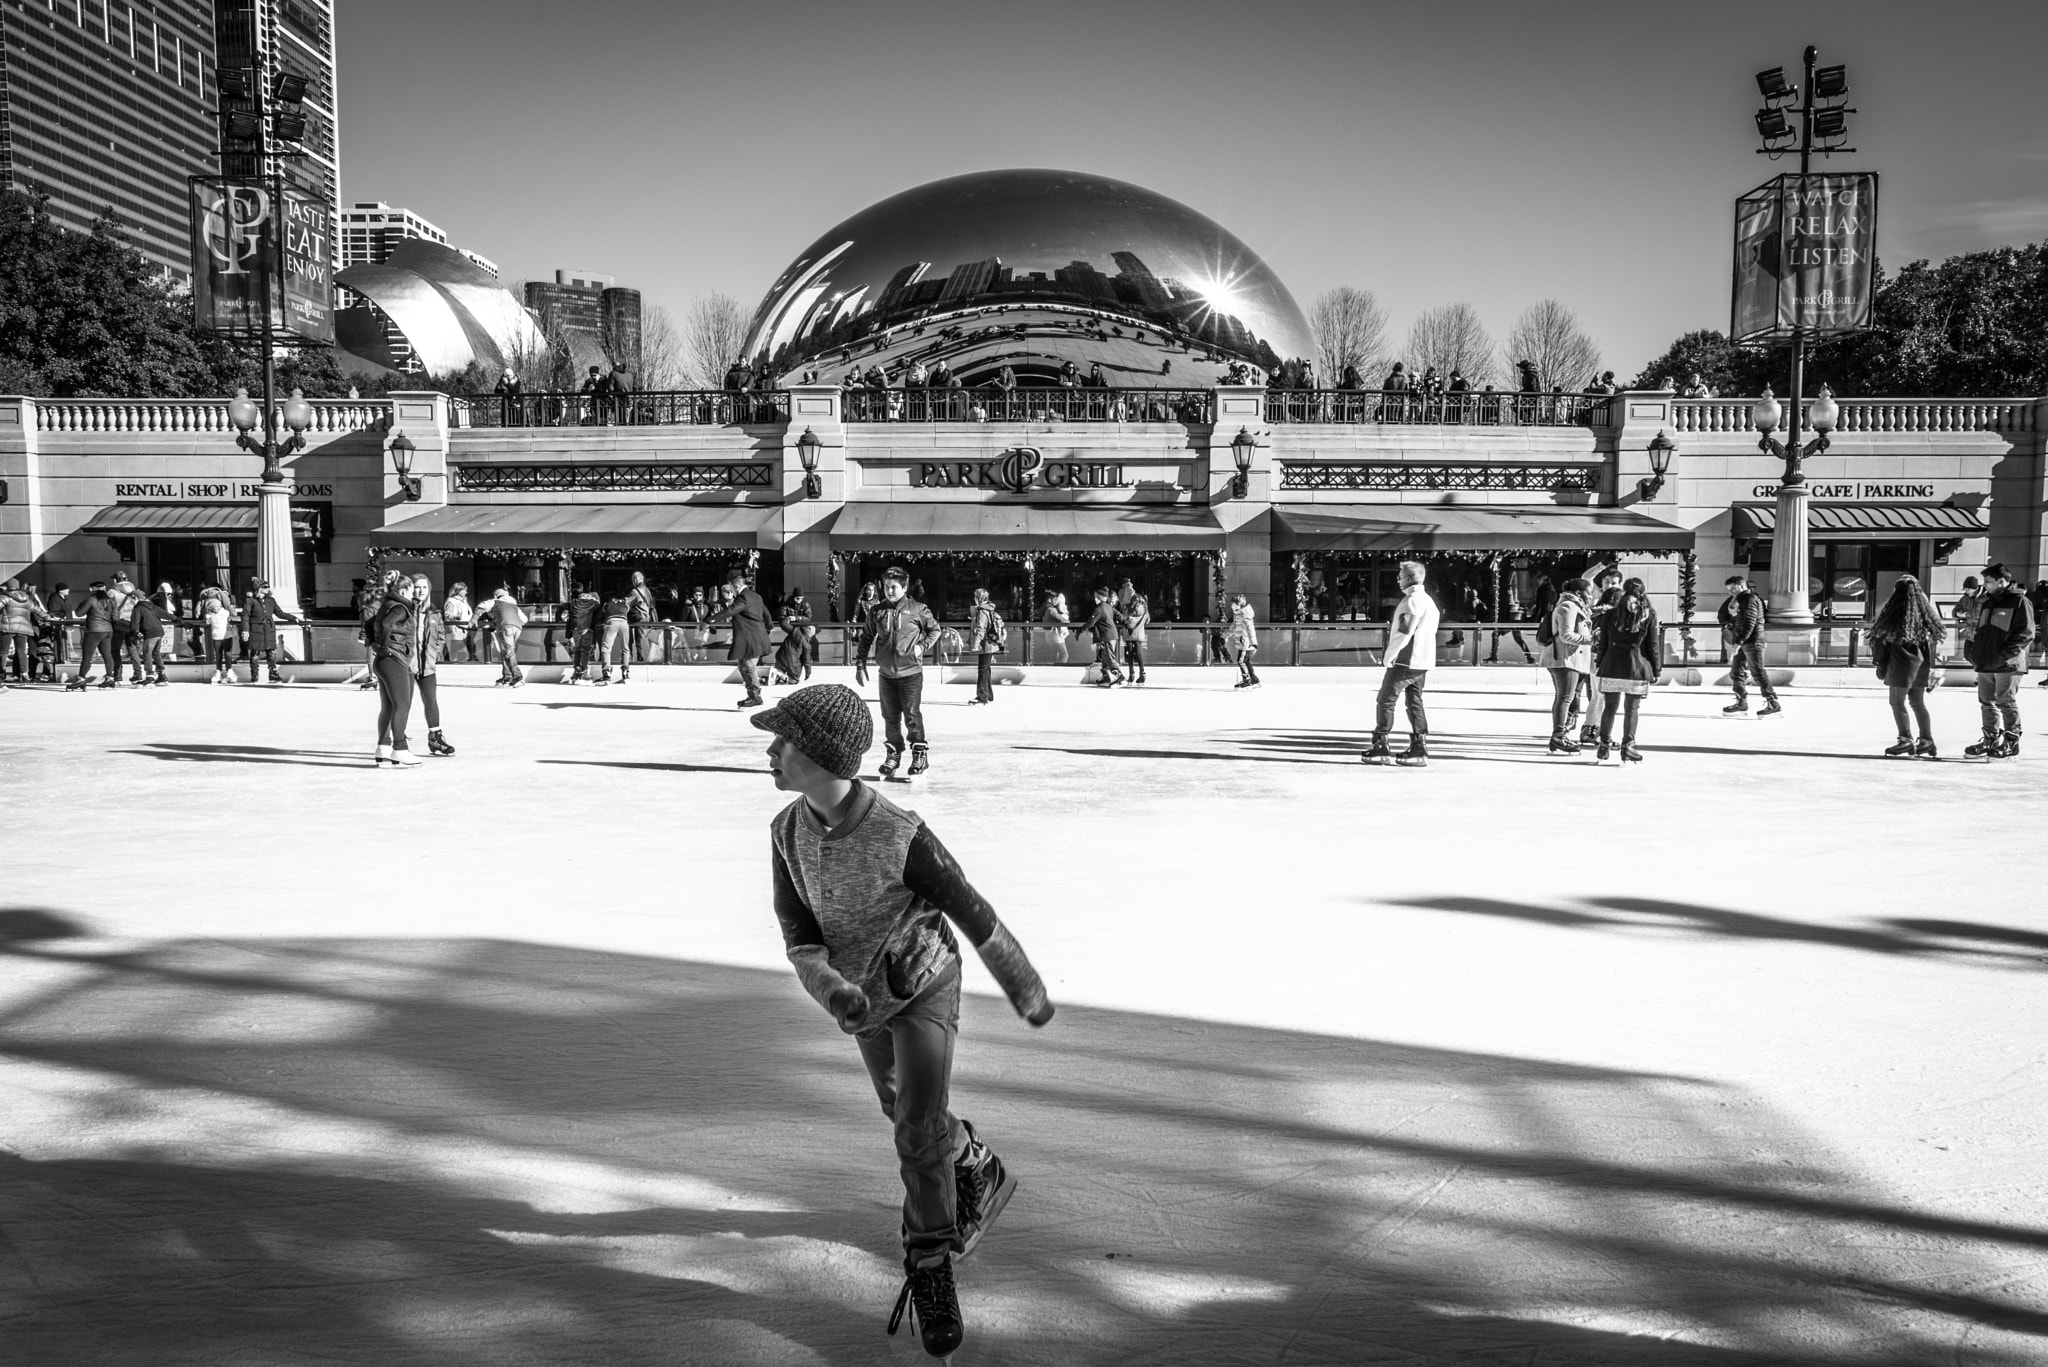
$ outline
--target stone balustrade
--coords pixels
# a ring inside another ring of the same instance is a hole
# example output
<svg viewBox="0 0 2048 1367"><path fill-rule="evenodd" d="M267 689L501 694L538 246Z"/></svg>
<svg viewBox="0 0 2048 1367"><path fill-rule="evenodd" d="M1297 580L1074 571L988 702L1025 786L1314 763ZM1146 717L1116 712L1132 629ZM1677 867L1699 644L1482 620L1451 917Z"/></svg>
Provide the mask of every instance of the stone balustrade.
<svg viewBox="0 0 2048 1367"><path fill-rule="evenodd" d="M234 429L228 415L229 399L37 399L33 401L37 430L57 432L232 433ZM377 429L389 423L392 409L391 401L383 399L358 400L309 400L314 418L308 430L315 435ZM284 430L280 411L279 430Z"/></svg>
<svg viewBox="0 0 2048 1367"><path fill-rule="evenodd" d="M1841 413L1836 432L2029 432L2035 430L2037 399L1854 398L1837 400ZM1672 406L1676 432L1750 432L1750 412L1757 399L1750 398L1677 399ZM1802 430L1810 430L1802 420Z"/></svg>

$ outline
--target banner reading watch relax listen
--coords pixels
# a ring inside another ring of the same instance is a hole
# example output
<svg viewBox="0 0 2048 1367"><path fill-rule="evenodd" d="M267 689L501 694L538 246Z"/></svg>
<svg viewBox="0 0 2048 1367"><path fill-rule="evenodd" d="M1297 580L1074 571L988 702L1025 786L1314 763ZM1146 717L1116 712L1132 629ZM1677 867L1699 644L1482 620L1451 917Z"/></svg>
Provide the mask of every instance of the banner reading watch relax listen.
<svg viewBox="0 0 2048 1367"><path fill-rule="evenodd" d="M1864 330L1871 326L1878 177L1875 173L1822 173L1779 176L1739 198L1736 207L1731 339L1738 343L1787 340L1795 336L1820 337Z"/></svg>

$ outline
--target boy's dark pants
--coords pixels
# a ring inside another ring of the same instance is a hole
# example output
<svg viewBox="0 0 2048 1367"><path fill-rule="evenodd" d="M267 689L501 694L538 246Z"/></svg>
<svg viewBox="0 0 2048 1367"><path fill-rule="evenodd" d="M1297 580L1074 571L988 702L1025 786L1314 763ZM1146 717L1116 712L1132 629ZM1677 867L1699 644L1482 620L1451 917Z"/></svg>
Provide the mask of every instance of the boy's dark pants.
<svg viewBox="0 0 2048 1367"><path fill-rule="evenodd" d="M1399 665L1386 666L1377 700L1376 723L1372 740L1383 743L1394 727L1396 701L1405 695L1405 710L1411 733L1411 743L1419 744L1426 739L1429 731L1423 695L1427 671Z"/></svg>
<svg viewBox="0 0 2048 1367"><path fill-rule="evenodd" d="M910 745L922 745L927 742L921 713L921 698L924 675L921 671L899 677L884 675L878 676L878 694L887 746L899 751L904 748L906 728Z"/></svg>
<svg viewBox="0 0 2048 1367"><path fill-rule="evenodd" d="M956 1225L954 1159L965 1146L965 1130L949 1109L950 1074L958 1021L961 968L957 957L923 991L883 1026L855 1036L885 1115L891 1120L904 1188L903 1229L906 1268L934 1265L963 1247Z"/></svg>

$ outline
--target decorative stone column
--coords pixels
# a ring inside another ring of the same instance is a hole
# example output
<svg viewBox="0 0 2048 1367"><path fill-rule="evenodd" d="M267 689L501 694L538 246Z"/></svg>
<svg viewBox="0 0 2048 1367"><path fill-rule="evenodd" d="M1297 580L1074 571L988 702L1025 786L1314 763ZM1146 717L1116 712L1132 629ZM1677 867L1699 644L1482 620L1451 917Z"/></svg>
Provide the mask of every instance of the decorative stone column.
<svg viewBox="0 0 2048 1367"><path fill-rule="evenodd" d="M1810 569L1810 535L1808 523L1809 490L1803 478L1798 482L1780 482L1776 499L1776 525L1773 531L1771 576L1767 601L1769 625L1793 628L1810 628L1815 624L1808 593Z"/></svg>
<svg viewBox="0 0 2048 1367"><path fill-rule="evenodd" d="M289 474L283 482L258 484L257 551L257 578L269 582L274 600L285 613L296 616L301 612L297 589L291 509L292 485Z"/></svg>

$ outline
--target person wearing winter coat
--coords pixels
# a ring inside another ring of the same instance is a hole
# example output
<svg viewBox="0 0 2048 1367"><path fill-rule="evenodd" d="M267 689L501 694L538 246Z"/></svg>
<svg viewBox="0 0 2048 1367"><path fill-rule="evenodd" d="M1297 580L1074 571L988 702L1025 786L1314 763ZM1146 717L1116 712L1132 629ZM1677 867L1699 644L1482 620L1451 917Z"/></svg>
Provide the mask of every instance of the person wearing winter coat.
<svg viewBox="0 0 2048 1367"><path fill-rule="evenodd" d="M165 580L151 596L165 629L162 645L162 662L167 663L176 661L179 636L179 618L189 615L176 587Z"/></svg>
<svg viewBox="0 0 2048 1367"><path fill-rule="evenodd" d="M474 649L471 638L475 613L469 598L466 584L459 581L451 585L442 607L442 613L447 632L447 661L454 663L466 663Z"/></svg>
<svg viewBox="0 0 2048 1367"><path fill-rule="evenodd" d="M1402 561L1396 574L1404 595L1389 624L1383 676L1377 700L1375 726L1367 751L1360 757L1366 763L1384 765L1391 761L1409 767L1427 766L1428 723L1424 699L1427 676L1436 663L1436 638L1441 618L1440 610L1425 589L1426 567L1417 561ZM1410 730L1409 748L1397 758L1387 744L1394 725L1396 704L1405 698L1404 707Z"/></svg>
<svg viewBox="0 0 2048 1367"><path fill-rule="evenodd" d="M376 654L374 669L379 695L375 764L409 768L423 762L409 750L406 729L413 700L421 643L414 580L400 576L388 586L371 621L372 644Z"/></svg>
<svg viewBox="0 0 2048 1367"><path fill-rule="evenodd" d="M86 594L72 609L72 619L82 623L82 641L79 672L66 687L79 690L87 686L95 656L104 660L108 676L98 685L103 688L118 687L118 667L113 645L112 601L104 582L94 581L88 587Z"/></svg>
<svg viewBox="0 0 2048 1367"><path fill-rule="evenodd" d="M774 671L789 683L801 683L810 673L810 637L813 632L811 613L806 598L800 589L793 589L784 599L778 610L778 621L785 635L775 651Z"/></svg>
<svg viewBox="0 0 2048 1367"><path fill-rule="evenodd" d="M1133 684L1144 685L1147 679L1144 651L1148 641L1147 629L1151 619L1148 599L1140 592L1133 591L1120 605L1117 620L1119 631L1122 639L1123 661Z"/></svg>
<svg viewBox="0 0 2048 1367"><path fill-rule="evenodd" d="M746 578L743 571L736 568L730 573L726 587L730 599L720 615L732 628L732 640L728 650L728 662L736 663L746 695L736 705L741 708L760 707L764 701L758 669L760 661L772 652L771 633L773 614L765 600Z"/></svg>
<svg viewBox="0 0 2048 1367"><path fill-rule="evenodd" d="M46 615L37 604L33 595L18 579L9 578L0 592L0 675L13 668L15 682L27 684L34 673L35 639Z"/></svg>
<svg viewBox="0 0 2048 1367"><path fill-rule="evenodd" d="M133 625L134 604L144 596L136 585L131 582L125 572L117 571L112 577L108 592L112 621L115 664L112 677L119 683L124 662L131 668L138 686L145 682Z"/></svg>
<svg viewBox="0 0 2048 1367"><path fill-rule="evenodd" d="M302 626L305 619L288 614L277 604L268 580L257 580L245 600L243 612L243 623L246 634L245 656L251 672L251 684L259 682L259 659L268 667L271 683L278 684L290 682L278 672L277 657L279 650L277 623L281 621Z"/></svg>
<svg viewBox="0 0 2048 1367"><path fill-rule="evenodd" d="M1722 710L1726 715L1748 712L1747 686L1749 677L1754 672L1764 701L1758 716L1769 716L1783 711L1764 664L1763 650L1766 616L1762 597L1751 588L1743 575L1732 575L1726 581L1727 595L1717 614L1725 645L1731 660L1731 681L1735 700Z"/></svg>
<svg viewBox="0 0 2048 1367"><path fill-rule="evenodd" d="M519 642L527 620L526 612L503 585L495 593L478 620L489 633L500 654L501 676L495 683L500 686L520 687L525 683L526 675L516 661Z"/></svg>
<svg viewBox="0 0 2048 1367"><path fill-rule="evenodd" d="M1630 577L1623 583L1619 599L1600 620L1595 657L1596 683L1603 702L1596 759L1605 762L1613 748L1613 732L1617 711L1623 714L1623 736L1619 747L1623 763L1639 763L1643 759L1636 743L1641 702L1661 674L1661 630L1657 615L1648 598L1643 579Z"/></svg>
<svg viewBox="0 0 2048 1367"><path fill-rule="evenodd" d="M456 751L443 734L439 709L437 664L442 659L449 630L443 612L435 606L433 586L425 575L416 575L413 581L414 626L416 647L413 661L414 683L429 730L428 749L430 754L439 757L453 756Z"/></svg>
<svg viewBox="0 0 2048 1367"><path fill-rule="evenodd" d="M1094 594L1094 608L1084 628L1090 632L1094 643L1100 675L1097 687L1111 688L1126 682L1119 661L1121 651L1116 613L1111 592L1107 587L1099 587Z"/></svg>
<svg viewBox="0 0 2048 1367"><path fill-rule="evenodd" d="M139 596L134 606L132 622L137 650L137 660L141 673L137 680L137 686L166 686L168 682L163 653L166 629L164 619L155 601L148 596Z"/></svg>
<svg viewBox="0 0 2048 1367"><path fill-rule="evenodd" d="M1235 594L1229 601L1229 623L1226 636L1226 645L1232 659L1239 668L1240 678L1233 688L1252 689L1262 686L1255 670L1255 658L1259 645L1256 631L1255 612L1244 594Z"/></svg>
<svg viewBox="0 0 2048 1367"><path fill-rule="evenodd" d="M597 615L602 624L598 656L598 686L610 685L610 668L615 648L620 662L619 685L629 684L632 660L630 624L633 608L633 595L629 592L615 594L602 602Z"/></svg>
<svg viewBox="0 0 2048 1367"><path fill-rule="evenodd" d="M1993 563L1983 573L1984 590L1975 615L1975 628L1968 650L1969 663L1977 670L1983 741L1965 748L1965 755L1992 759L2017 757L2022 730L2016 694L2020 678L2028 672L2028 652L2036 631L2032 607L2001 564Z"/></svg>
<svg viewBox="0 0 2048 1367"><path fill-rule="evenodd" d="M974 599L970 622L969 649L977 658L976 694L972 704L983 705L994 702L993 662L1006 643L1006 627L985 586L974 589Z"/></svg>
<svg viewBox="0 0 2048 1367"><path fill-rule="evenodd" d="M209 683L231 685L237 682L233 672L235 637L234 611L224 591L212 585L202 592L199 611L208 646L208 655L214 671Z"/></svg>
<svg viewBox="0 0 2048 1367"><path fill-rule="evenodd" d="M1594 631L1587 602L1592 586L1581 577L1569 581L1546 619L1549 641L1542 645L1540 659L1553 680L1552 730L1548 749L1551 754L1577 754L1582 746L1573 734L1580 725L1579 701L1584 681L1594 673L1593 654Z"/></svg>
<svg viewBox="0 0 2048 1367"><path fill-rule="evenodd" d="M885 757L879 771L882 779L894 779L908 741L912 757L907 777L919 776L929 768L929 750L921 710L925 655L937 643L942 629L928 607L909 594L909 572L898 565L885 570L882 581L883 602L860 632L855 645L856 682L865 687L871 653L878 673L878 699L885 726Z"/></svg>
<svg viewBox="0 0 2048 1367"><path fill-rule="evenodd" d="M1063 592L1054 589L1046 594L1041 620L1049 629L1050 642L1058 654L1054 663L1063 665L1069 662L1068 642L1071 624L1068 606Z"/></svg>
<svg viewBox="0 0 2048 1367"><path fill-rule="evenodd" d="M1887 687L1898 740L1883 753L1894 758L1938 758L1925 699L1939 651L1944 628L1939 615L1915 576L1901 575L1865 633L1875 671Z"/></svg>
<svg viewBox="0 0 2048 1367"><path fill-rule="evenodd" d="M572 670L568 681L572 684L589 682L589 667L595 651L601 604L598 596L578 581L570 586L570 599L564 610L572 664Z"/></svg>

